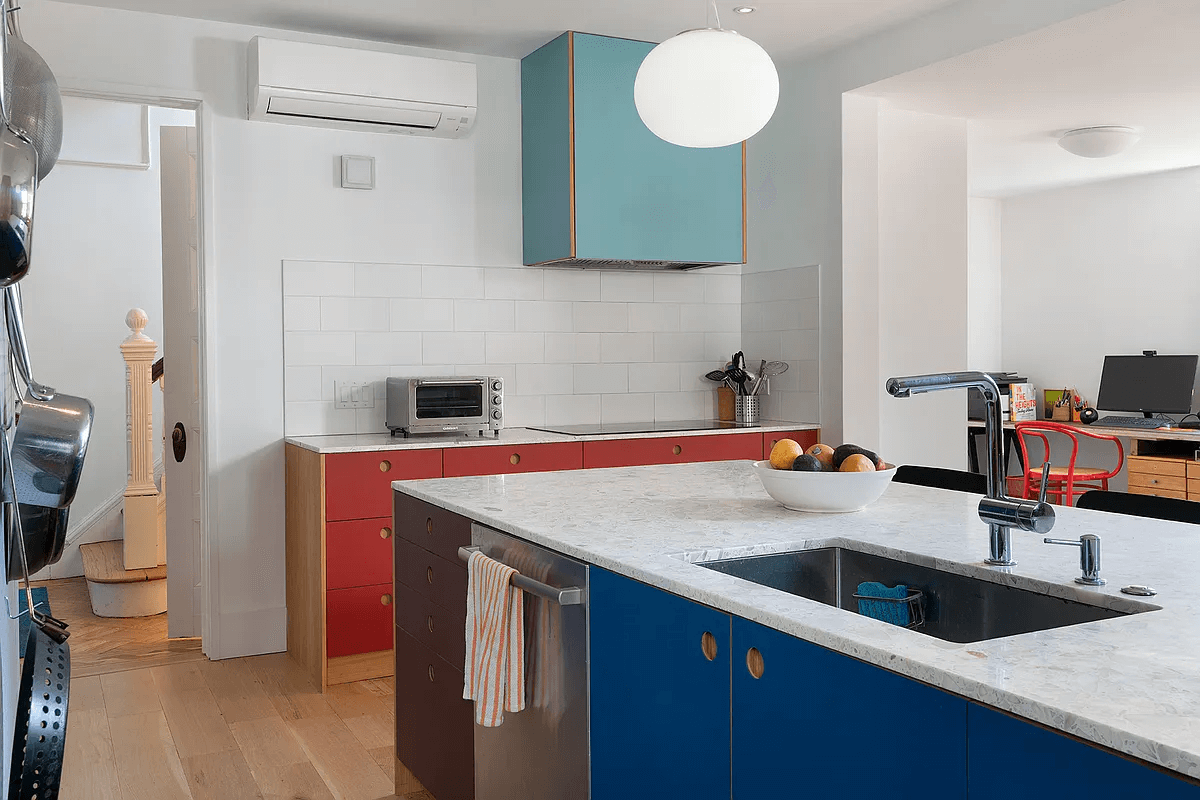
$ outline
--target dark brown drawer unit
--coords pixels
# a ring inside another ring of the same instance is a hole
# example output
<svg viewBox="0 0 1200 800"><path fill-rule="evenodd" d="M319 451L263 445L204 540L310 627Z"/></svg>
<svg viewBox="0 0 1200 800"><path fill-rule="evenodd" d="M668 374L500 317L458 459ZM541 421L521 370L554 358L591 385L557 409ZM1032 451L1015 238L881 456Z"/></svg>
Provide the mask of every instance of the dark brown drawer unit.
<svg viewBox="0 0 1200 800"><path fill-rule="evenodd" d="M470 545L471 539L470 520L443 509L432 506L406 494L394 493L394 514L396 526L396 535L425 549L449 561L462 564L458 557L458 548Z"/></svg>

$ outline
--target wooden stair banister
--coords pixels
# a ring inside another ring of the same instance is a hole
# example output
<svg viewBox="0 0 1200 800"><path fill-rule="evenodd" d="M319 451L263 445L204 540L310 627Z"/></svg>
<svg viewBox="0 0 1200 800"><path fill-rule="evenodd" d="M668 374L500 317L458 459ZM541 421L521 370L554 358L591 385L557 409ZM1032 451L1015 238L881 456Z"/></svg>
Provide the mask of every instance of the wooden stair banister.
<svg viewBox="0 0 1200 800"><path fill-rule="evenodd" d="M158 491L154 479L154 445L151 371L157 352L157 344L142 332L148 323L148 317L142 309L129 310L125 320L132 333L120 345L126 365L127 399L128 480L124 495L124 565L127 570L155 568L164 560L160 552L158 530Z"/></svg>

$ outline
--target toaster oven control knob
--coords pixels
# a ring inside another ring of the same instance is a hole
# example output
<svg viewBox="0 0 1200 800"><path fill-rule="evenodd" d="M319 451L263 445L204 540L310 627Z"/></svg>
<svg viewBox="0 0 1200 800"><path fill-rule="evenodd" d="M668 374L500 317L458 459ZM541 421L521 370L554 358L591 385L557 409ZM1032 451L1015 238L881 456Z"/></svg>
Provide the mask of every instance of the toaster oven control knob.
<svg viewBox="0 0 1200 800"><path fill-rule="evenodd" d="M491 387L493 391L498 392L502 390L503 386L502 381L498 380L494 380Z"/></svg>
<svg viewBox="0 0 1200 800"><path fill-rule="evenodd" d="M498 395L494 395L492 398L492 404L498 406L502 404L502 396Z"/></svg>
<svg viewBox="0 0 1200 800"><path fill-rule="evenodd" d="M493 419L498 420L502 419L502 410L498 409L493 410L491 415Z"/></svg>

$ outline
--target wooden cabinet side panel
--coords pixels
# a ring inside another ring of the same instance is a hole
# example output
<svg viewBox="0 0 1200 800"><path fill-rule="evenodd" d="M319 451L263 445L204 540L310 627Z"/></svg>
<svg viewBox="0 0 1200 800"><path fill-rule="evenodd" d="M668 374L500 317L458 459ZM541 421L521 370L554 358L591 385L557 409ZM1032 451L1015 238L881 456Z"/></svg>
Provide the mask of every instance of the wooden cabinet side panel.
<svg viewBox="0 0 1200 800"><path fill-rule="evenodd" d="M287 443L285 450L285 550L287 623L287 645L290 656L302 666L312 683L323 690L326 684L324 587L326 582L324 557L325 506L324 455Z"/></svg>

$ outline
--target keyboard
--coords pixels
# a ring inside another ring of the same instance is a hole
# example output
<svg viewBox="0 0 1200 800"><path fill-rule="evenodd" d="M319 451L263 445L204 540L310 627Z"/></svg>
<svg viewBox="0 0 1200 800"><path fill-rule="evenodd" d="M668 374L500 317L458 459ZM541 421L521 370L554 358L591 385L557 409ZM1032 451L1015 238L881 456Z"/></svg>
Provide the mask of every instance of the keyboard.
<svg viewBox="0 0 1200 800"><path fill-rule="evenodd" d="M1094 425L1120 428L1153 429L1172 426L1173 421L1165 419L1125 416L1106 416L1098 419Z"/></svg>

